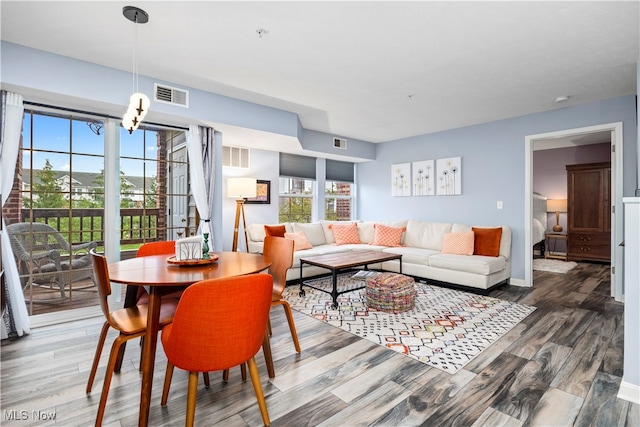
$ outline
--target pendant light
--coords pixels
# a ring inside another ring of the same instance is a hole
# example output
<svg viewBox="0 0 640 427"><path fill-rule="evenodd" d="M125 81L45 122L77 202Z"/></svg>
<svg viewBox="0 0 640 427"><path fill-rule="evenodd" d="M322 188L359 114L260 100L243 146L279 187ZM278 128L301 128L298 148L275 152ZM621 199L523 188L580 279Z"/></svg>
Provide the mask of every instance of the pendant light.
<svg viewBox="0 0 640 427"><path fill-rule="evenodd" d="M134 23L134 43L133 66L133 93L130 98L130 103L127 111L124 115L122 121L122 125L127 129L130 134L136 130L146 115L150 106L150 100L146 95L138 91L137 45L137 24L143 24L148 22L149 16L144 10L133 6L125 6L123 9L123 14L126 18Z"/></svg>

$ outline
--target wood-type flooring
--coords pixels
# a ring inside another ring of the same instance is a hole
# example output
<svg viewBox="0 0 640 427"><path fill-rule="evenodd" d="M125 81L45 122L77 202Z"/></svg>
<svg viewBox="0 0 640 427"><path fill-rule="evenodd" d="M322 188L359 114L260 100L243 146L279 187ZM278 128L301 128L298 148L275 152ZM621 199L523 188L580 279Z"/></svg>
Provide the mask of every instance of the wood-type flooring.
<svg viewBox="0 0 640 427"><path fill-rule="evenodd" d="M535 306L537 310L456 374L452 375L413 360L294 311L302 351L300 355L295 353L282 308L272 309L272 346L277 377L269 381L261 352L257 359L272 426L640 426L640 406L617 398L623 367L623 305L610 298L609 265L579 262L578 267L566 274L534 272L534 288L506 286L491 292L491 296ZM93 426L109 350L105 348L92 394L85 394L86 383L102 321L99 316L87 319L34 328L29 336L2 342L1 355L0 425L5 426ZM221 373L213 373L210 389L199 384L196 411L196 426L257 426L262 424L251 381L241 382L240 369L232 369L228 383L223 383ZM137 426L140 389L138 340L129 343L121 373L113 377L104 422L105 426ZM183 426L185 415L187 374L176 368L167 407L159 406L166 359L158 344L149 426ZM107 345L111 343L116 333L110 332Z"/></svg>

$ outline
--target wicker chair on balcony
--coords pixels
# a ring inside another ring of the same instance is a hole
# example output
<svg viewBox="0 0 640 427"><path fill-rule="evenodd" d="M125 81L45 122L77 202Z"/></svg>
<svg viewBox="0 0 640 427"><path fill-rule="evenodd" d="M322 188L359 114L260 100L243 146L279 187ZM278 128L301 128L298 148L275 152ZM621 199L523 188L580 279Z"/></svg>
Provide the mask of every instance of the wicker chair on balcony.
<svg viewBox="0 0 640 427"><path fill-rule="evenodd" d="M14 255L17 259L22 285L32 284L53 287L57 284L61 300L65 298L65 287L74 282L90 278L95 286L91 261L90 250L97 247L97 242L89 242L77 244L70 244L58 230L46 224L33 222L9 224L6 228Z"/></svg>

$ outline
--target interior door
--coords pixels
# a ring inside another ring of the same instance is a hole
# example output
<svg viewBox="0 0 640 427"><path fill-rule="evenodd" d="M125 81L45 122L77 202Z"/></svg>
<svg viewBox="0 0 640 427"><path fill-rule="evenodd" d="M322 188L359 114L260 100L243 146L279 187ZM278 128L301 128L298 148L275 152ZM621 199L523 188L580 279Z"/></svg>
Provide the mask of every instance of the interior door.
<svg viewBox="0 0 640 427"><path fill-rule="evenodd" d="M171 217L170 234L171 239L177 239L181 237L187 237L184 233L185 227L187 227L188 210L187 181L188 181L187 154L186 146L183 146L175 150L172 154L174 161L173 171L167 175L171 181L170 192L172 195L169 199L171 210Z"/></svg>

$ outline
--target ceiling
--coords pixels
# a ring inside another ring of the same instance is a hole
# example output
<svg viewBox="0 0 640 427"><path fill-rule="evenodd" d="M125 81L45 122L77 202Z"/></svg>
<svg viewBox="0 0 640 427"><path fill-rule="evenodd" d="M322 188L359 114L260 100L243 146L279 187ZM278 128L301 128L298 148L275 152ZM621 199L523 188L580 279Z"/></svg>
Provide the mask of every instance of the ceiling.
<svg viewBox="0 0 640 427"><path fill-rule="evenodd" d="M564 2L440 2L410 1L299 2L127 1L1 1L1 40L131 72L134 25L122 16L122 6L135 5L149 13L149 23L137 25L138 73L191 88L196 88L297 113L304 128L371 142L382 142L636 93L636 65L639 60L639 3L606 1ZM565 95L570 99L556 104L556 97Z"/></svg>

